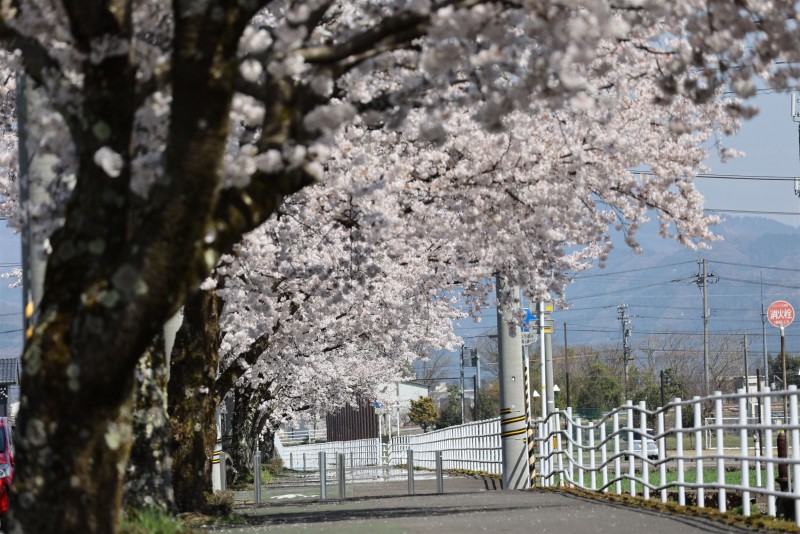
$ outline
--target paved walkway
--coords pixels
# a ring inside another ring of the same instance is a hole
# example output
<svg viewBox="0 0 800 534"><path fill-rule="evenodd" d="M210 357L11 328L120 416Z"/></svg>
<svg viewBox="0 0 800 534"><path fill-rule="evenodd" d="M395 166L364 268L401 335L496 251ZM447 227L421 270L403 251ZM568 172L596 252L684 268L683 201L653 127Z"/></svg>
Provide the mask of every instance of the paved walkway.
<svg viewBox="0 0 800 534"><path fill-rule="evenodd" d="M329 489L330 501L320 502L317 497L319 487L307 486L273 488L265 487L264 502L259 505L249 503L240 505L236 511L247 518L251 526L222 530L231 533L303 532L308 533L408 533L465 534L475 532L527 532L569 534L575 533L632 534L689 534L735 532L753 532L703 520L625 507L552 492L502 491L492 489L490 483L470 478L447 478L445 482L445 494L435 495L435 481L417 481L414 496L407 496L407 482L386 482L350 484L347 489L347 499L338 500L335 486ZM253 496L249 492L236 497Z"/></svg>

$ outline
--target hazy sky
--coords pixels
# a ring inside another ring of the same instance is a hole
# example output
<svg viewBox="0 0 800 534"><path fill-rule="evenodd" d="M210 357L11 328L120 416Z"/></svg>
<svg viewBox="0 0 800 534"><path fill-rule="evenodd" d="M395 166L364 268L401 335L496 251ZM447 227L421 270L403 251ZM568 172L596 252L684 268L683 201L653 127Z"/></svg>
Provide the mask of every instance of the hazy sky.
<svg viewBox="0 0 800 534"><path fill-rule="evenodd" d="M744 151L746 156L722 164L716 157L710 158L708 164L711 173L789 177L800 176L800 140L798 136L798 124L792 121L790 109L791 98L789 93L758 94L756 101L760 111L757 116L742 123L740 133L736 136L725 140L725 145ZM790 181L699 179L697 185L706 198L706 208L798 213L798 215L764 215L795 227L800 226L800 199L794 193L794 184Z"/></svg>

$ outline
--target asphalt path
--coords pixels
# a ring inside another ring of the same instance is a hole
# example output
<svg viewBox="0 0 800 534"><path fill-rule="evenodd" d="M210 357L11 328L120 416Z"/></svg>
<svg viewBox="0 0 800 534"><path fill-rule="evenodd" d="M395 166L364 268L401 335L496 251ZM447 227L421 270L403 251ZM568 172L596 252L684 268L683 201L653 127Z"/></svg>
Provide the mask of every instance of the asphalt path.
<svg viewBox="0 0 800 534"><path fill-rule="evenodd" d="M598 533L629 534L690 534L752 531L691 517L632 508L559 493L534 491L501 491L498 484L488 480L459 477L445 479L445 494L436 494L435 480L419 480L415 485L415 495L407 495L407 482L396 481L349 484L345 499L338 499L336 486L328 489L329 501L319 501L319 489L309 485L293 487L286 485L276 488L265 486L262 503L240 502L235 512L248 519L249 526L214 531L234 533L300 532L309 533L370 533L381 534L410 533L465 534L475 532ZM236 496L240 499L253 495L241 493Z"/></svg>

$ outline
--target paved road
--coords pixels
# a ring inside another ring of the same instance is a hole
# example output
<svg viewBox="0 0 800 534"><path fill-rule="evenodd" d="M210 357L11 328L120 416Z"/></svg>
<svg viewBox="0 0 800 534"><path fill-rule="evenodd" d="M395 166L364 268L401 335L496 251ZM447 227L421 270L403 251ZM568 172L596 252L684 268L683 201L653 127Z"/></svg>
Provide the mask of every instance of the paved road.
<svg viewBox="0 0 800 534"><path fill-rule="evenodd" d="M408 486L403 482L361 483L349 485L346 499L321 502L315 497L319 490L308 487L265 488L265 504L243 504L236 510L251 522L251 526L223 531L232 533L303 532L392 534L409 533L465 534L475 532L527 532L569 534L578 533L648 534L752 532L701 520L608 504L572 496L547 492L503 491L492 490L484 481L470 478L445 479L445 495L435 495L435 481L417 481L415 496L404 495ZM329 494L336 498L336 488L330 488Z"/></svg>

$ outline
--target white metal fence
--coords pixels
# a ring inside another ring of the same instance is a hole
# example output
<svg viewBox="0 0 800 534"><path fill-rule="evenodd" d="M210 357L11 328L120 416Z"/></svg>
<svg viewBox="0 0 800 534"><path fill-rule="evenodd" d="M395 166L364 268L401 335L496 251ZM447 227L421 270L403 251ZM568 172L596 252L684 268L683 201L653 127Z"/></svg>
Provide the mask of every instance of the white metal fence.
<svg viewBox="0 0 800 534"><path fill-rule="evenodd" d="M537 475L539 483L546 486L567 485L605 492L641 494L646 498L657 496L664 502L675 492L680 505L715 506L722 512L726 511L731 497L740 497L740 512L749 516L753 511L751 498L759 494L766 502L766 513L776 517L778 499L786 499L792 508L781 513L795 516L796 523L800 524L800 425L798 421L798 391L794 385L787 391L771 391L767 388L757 393L720 394L686 401L678 399L664 407L650 412L642 402L637 407L630 403L607 414L599 421L585 422L572 417L571 410L553 412L545 421L537 420ZM761 400L763 414L760 420L747 419L747 403ZM788 405L788 420L774 419L772 405L781 406ZM787 458L778 458L776 444L782 432L786 439ZM648 459L646 455L648 437L657 443L657 457ZM703 437L710 434L713 448L705 448ZM691 414L691 426L683 426L685 412ZM635 447L635 434L644 435L641 446ZM737 421L725 416L726 412L739 412ZM686 449L687 438L691 438L693 449ZM785 466L785 476L781 477L779 466Z"/></svg>
<svg viewBox="0 0 800 534"><path fill-rule="evenodd" d="M281 441L284 446L289 446L319 442L325 442L327 439L327 428L315 429L308 429L298 430L289 428L291 429L280 429L277 433L280 437Z"/></svg>
<svg viewBox="0 0 800 534"><path fill-rule="evenodd" d="M500 418L468 423L418 435L393 437L387 460L392 465L406 464L407 458L407 450L413 450L414 466L435 469L435 451L442 451L443 470L466 470L501 474L502 465L500 435Z"/></svg>
<svg viewBox="0 0 800 534"><path fill-rule="evenodd" d="M800 414L797 388L791 385L788 390L722 394L688 400L676 399L663 408L648 410L645 404L634 405L629 402L594 421L585 421L573 416L571 409L554 411L544 420L533 420L537 483L543 486L563 485L598 491L657 497L664 502L673 497L680 505L714 506L724 513L730 505L745 515L753 514L753 498L758 496L768 515L792 515L800 526ZM502 464L499 417L412 436L393 437L389 446L384 446L376 439L285 447L276 438L276 446L286 465L300 470L302 454L306 454L305 470L315 470L319 451L325 450L330 462L335 462L336 453L344 453L354 466L406 464L408 449L414 450L414 466L435 469L435 451L442 451L444 470L459 469L501 474ZM786 457L779 459L777 444L785 438ZM651 439L657 446L648 459L646 452ZM757 418L747 407L758 403ZM778 509L781 502L787 503L788 509Z"/></svg>
<svg viewBox="0 0 800 534"><path fill-rule="evenodd" d="M286 468L302 471L319 471L319 452L326 452L326 463L329 468L334 468L337 461L337 455L341 453L345 454L345 460L350 467L363 467L380 465L380 441L376 438L349 441L329 442L290 446L284 446L278 434L276 434L274 443L276 451L283 461Z"/></svg>

